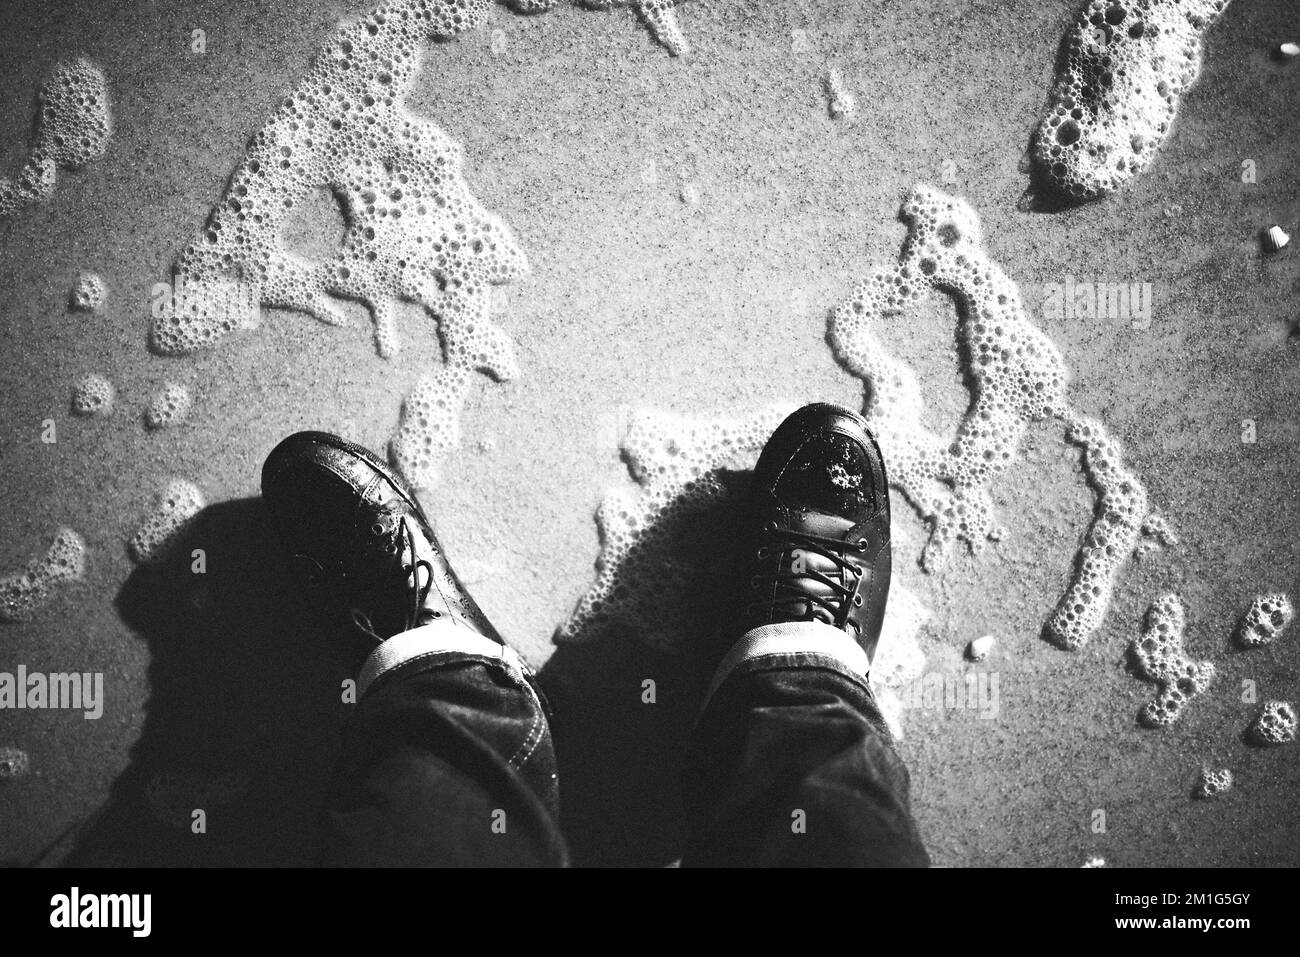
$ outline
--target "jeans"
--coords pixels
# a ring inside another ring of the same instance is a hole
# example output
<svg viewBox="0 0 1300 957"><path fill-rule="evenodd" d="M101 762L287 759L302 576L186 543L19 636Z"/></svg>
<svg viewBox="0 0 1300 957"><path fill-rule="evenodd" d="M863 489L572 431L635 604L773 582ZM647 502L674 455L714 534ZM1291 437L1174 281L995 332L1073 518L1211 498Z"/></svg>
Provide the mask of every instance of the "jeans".
<svg viewBox="0 0 1300 957"><path fill-rule="evenodd" d="M444 620L394 637L372 654L358 678L358 710L349 726L325 814L325 860L328 865L565 866L570 860L560 828L558 776L547 702L531 672L511 650ZM687 829L683 866L926 866L929 861L909 811L908 775L867 683L865 654L847 635L817 621L764 626L742 637L718 668L686 757L682 781Z"/></svg>

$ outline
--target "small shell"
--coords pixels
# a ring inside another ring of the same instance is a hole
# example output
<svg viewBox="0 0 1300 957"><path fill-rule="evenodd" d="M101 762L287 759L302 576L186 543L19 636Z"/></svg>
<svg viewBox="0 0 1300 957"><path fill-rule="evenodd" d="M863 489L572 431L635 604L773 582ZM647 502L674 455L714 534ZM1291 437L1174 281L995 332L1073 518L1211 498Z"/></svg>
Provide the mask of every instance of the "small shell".
<svg viewBox="0 0 1300 957"><path fill-rule="evenodd" d="M980 661L987 657L992 650L996 642L994 636L990 635L985 635L970 642L967 649L967 654L971 661Z"/></svg>
<svg viewBox="0 0 1300 957"><path fill-rule="evenodd" d="M1300 44L1292 42L1283 42L1278 48L1278 53L1283 57L1289 59L1300 56Z"/></svg>
<svg viewBox="0 0 1300 957"><path fill-rule="evenodd" d="M1262 233L1262 243L1266 252L1275 252L1279 251L1289 244L1291 237L1281 226L1273 225Z"/></svg>

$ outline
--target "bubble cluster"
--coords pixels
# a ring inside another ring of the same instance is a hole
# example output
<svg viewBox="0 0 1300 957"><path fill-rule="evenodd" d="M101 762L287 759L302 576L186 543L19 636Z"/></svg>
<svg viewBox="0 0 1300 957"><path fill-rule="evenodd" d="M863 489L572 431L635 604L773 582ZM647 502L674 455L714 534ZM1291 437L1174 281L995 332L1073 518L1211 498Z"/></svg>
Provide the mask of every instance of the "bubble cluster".
<svg viewBox="0 0 1300 957"><path fill-rule="evenodd" d="M1207 766L1202 768L1196 790L1196 795L1203 799L1210 799L1231 789L1233 782L1233 776L1230 770L1226 768L1215 770Z"/></svg>
<svg viewBox="0 0 1300 957"><path fill-rule="evenodd" d="M1067 439L1083 447L1086 470L1098 494L1098 507L1083 546L1076 574L1046 631L1062 647L1079 648L1103 621L1117 572L1134 548L1146 515L1146 491L1123 466L1118 447L1100 424L1073 411L1066 398L1067 368L1055 345L1030 321L1016 285L985 252L979 218L967 202L920 184L906 194L900 214L909 227L897 265L877 270L857 284L850 298L833 310L827 336L838 361L866 384L865 418L881 445L891 479L932 528L921 558L926 571L941 570L958 540L977 552L986 540L1000 540L1007 532L994 515L990 486L1011 464L1029 423L1055 417L1065 422ZM951 441L941 438L921 423L925 405L916 372L884 347L888 338L905 335L910 313L933 291L956 299L962 348L973 398Z"/></svg>
<svg viewBox="0 0 1300 957"><path fill-rule="evenodd" d="M245 771L214 772L181 770L168 770L154 773L145 786L146 801L155 818L161 823L178 828L190 828L194 810L201 809L210 814L214 810L237 802L245 796L252 780Z"/></svg>
<svg viewBox="0 0 1300 957"><path fill-rule="evenodd" d="M1162 548L1169 547L1176 547L1179 543L1179 538L1163 516L1153 513L1147 516L1140 529L1141 538L1134 553L1139 557L1143 557Z"/></svg>
<svg viewBox="0 0 1300 957"><path fill-rule="evenodd" d="M155 498L152 510L143 520L139 528L128 541L128 551L134 561L144 564L156 563L162 560L171 544L177 539L191 519L203 509L206 503L200 490L192 482L173 478Z"/></svg>
<svg viewBox="0 0 1300 957"><path fill-rule="evenodd" d="M1074 651L1083 646L1102 624L1121 568L1126 559L1134 552L1142 533L1147 505L1147 494L1139 480L1123 463L1121 450L1099 421L1071 411L1064 415L1067 440L1083 448L1084 467L1097 498L1093 519L1081 545L1071 583L1046 624L1045 633L1058 647Z"/></svg>
<svg viewBox="0 0 1300 957"><path fill-rule="evenodd" d="M1229 0L1090 0L1067 33L1064 68L1053 90L1051 107L1036 131L1030 154L1045 185L1061 197L1076 201L1095 199L1114 191L1147 167L1170 132L1182 96L1197 79L1202 59L1204 34L1228 5Z"/></svg>
<svg viewBox="0 0 1300 957"><path fill-rule="evenodd" d="M1289 702L1281 701L1267 701L1262 707L1261 711L1249 729L1250 736L1256 743L1272 745L1284 744L1295 740L1297 729L1297 718L1295 706Z"/></svg>
<svg viewBox="0 0 1300 957"><path fill-rule="evenodd" d="M29 562L23 570L0 578L0 622L10 623L30 620L34 615L51 597L55 586L82 579L85 572L87 548L83 540L74 530L65 527L57 530L51 545L45 555Z"/></svg>
<svg viewBox="0 0 1300 957"><path fill-rule="evenodd" d="M58 169L77 170L104 154L112 132L107 81L99 68L88 59L79 58L58 63L41 88L33 138L25 165L15 180L0 178L0 216L10 215L28 204L49 199L56 188Z"/></svg>
<svg viewBox="0 0 1300 957"><path fill-rule="evenodd" d="M362 302L372 314L377 351L386 358L401 349L395 313L399 301L419 303L438 324L447 370L440 381L453 380L460 386L475 369L503 381L517 374L511 339L489 320L490 288L525 273L528 263L507 227L480 204L464 181L462 147L433 124L407 111L403 101L417 77L425 47L434 40L448 39L483 22L487 0L399 0L341 27L319 50L310 69L253 140L199 239L183 251L175 266L174 284L187 290L185 311L163 299L150 332L154 348L165 354L185 354L255 322L234 308L203 308L202 290L239 282L251 288L250 304L301 310L329 324L343 324L336 298ZM283 233L296 209L323 188L340 203L347 224L338 251L327 261L308 262L287 249ZM418 413L406 416L394 444L406 454L408 467L425 470L450 433L415 435L416 425L435 387L425 379L407 405ZM466 390L457 387L455 417Z"/></svg>
<svg viewBox="0 0 1300 957"><path fill-rule="evenodd" d="M164 354L185 354L210 345L234 331L256 328L261 306L300 310L328 324L344 325L338 299L358 301L370 309L378 354L390 359L401 350L396 307L403 302L419 303L438 325L447 369L420 382L409 399L390 448L415 475L433 475L438 457L454 444L454 427L473 370L504 382L518 373L512 340L490 320L490 289L527 272L527 260L506 225L481 205L464 180L461 144L403 106L428 46L479 26L487 15L490 0L393 0L337 30L319 49L309 71L256 135L199 237L180 254L173 268L173 285L187 294L157 300L150 336L152 348ZM284 229L322 190L335 197L346 224L336 254L322 261L307 261L287 248ZM688 48L674 14L675 0L585 0L588 7L633 6L661 42L676 54ZM515 11L532 13L551 9L559 0L509 0ZM234 284L249 292L234 299L222 293ZM437 422L437 428L420 434L420 421Z"/></svg>
<svg viewBox="0 0 1300 957"><path fill-rule="evenodd" d="M966 202L920 184L907 193L900 211L909 228L897 266L877 270L856 285L849 300L839 305L831 315L828 338L840 364L867 384L868 395L863 414L881 445L893 481L933 526L922 560L927 570L941 569L955 541L964 541L974 550L1002 530L994 518L989 483L1008 467L1029 422L1057 414L1065 408L1066 366L1052 343L1028 320L1015 285L984 253L979 218ZM914 370L888 353L883 342L902 326L924 296L938 289L957 299L961 319L960 332L972 361L969 373L975 384L973 400L952 441L945 441L921 424L925 404Z"/></svg>
<svg viewBox="0 0 1300 957"><path fill-rule="evenodd" d="M116 394L115 386L106 378L97 374L88 374L74 386L71 398L71 411L79 416L107 415L113 411Z"/></svg>
<svg viewBox="0 0 1300 957"><path fill-rule="evenodd" d="M828 114L833 119L842 119L849 118L856 112L856 99L846 88L841 74L837 69L831 68L827 72L823 80L823 85L828 101Z"/></svg>
<svg viewBox="0 0 1300 957"><path fill-rule="evenodd" d="M70 295L70 305L75 310L85 312L97 312L101 310L106 302L108 291L106 282L98 274L91 272L84 272L79 277Z"/></svg>
<svg viewBox="0 0 1300 957"><path fill-rule="evenodd" d="M674 7L683 0L578 0L580 5L592 9L608 10L617 7L632 7L657 41L666 48L671 55L678 56L689 52L690 47L677 19ZM521 13L536 13L552 9L559 4L559 0L506 0L509 6Z"/></svg>
<svg viewBox="0 0 1300 957"><path fill-rule="evenodd" d="M1214 665L1209 662L1196 662L1186 656L1183 646L1186 624L1184 608L1177 595L1167 593L1158 597L1148 609L1143 636L1131 642L1130 651L1140 675L1159 684L1159 691L1155 699L1145 705L1139 714L1142 723L1154 727L1168 726L1177 720L1190 700L1208 688L1215 675Z"/></svg>
<svg viewBox="0 0 1300 957"><path fill-rule="evenodd" d="M751 470L769 436L792 409L773 406L743 420L696 419L648 410L634 412L620 446L636 489L614 488L605 497L596 515L601 539L596 580L555 635L558 642L587 641L601 636L613 628L626 628L652 647L677 655L701 640L701 625L732 587L733 546L741 503L725 481L726 470ZM871 678L878 689L899 689L923 673L925 660L916 636L930 613L918 599L895 581L892 586ZM889 695L883 695L882 708L888 711ZM899 707L892 710L896 732Z"/></svg>
<svg viewBox="0 0 1300 957"><path fill-rule="evenodd" d="M165 383L163 388L152 400L145 413L145 424L151 431L169 427L186 419L192 406L192 395L188 388L178 383Z"/></svg>
<svg viewBox="0 0 1300 957"><path fill-rule="evenodd" d="M23 751L15 747L0 747L0 781L13 780L24 776L30 771L30 761L28 755Z"/></svg>
<svg viewBox="0 0 1300 957"><path fill-rule="evenodd" d="M389 458L414 488L425 491L437 484L438 464L446 453L457 446L460 440L459 412L470 384L469 370L452 366L446 366L422 378L403 401L398 428L389 445Z"/></svg>
<svg viewBox="0 0 1300 957"><path fill-rule="evenodd" d="M1237 640L1243 647L1256 647L1269 644L1282 635L1293 619L1295 611L1287 595L1279 593L1257 596L1244 616L1237 631Z"/></svg>

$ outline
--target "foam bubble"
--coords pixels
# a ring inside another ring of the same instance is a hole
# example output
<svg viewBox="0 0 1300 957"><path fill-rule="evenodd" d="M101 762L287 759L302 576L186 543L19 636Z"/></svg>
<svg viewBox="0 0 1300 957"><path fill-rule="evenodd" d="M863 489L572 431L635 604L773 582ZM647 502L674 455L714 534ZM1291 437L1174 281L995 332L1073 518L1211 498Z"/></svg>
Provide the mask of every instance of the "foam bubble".
<svg viewBox="0 0 1300 957"><path fill-rule="evenodd" d="M418 302L438 324L447 372L422 380L405 403L409 409L424 410L435 396L457 400L447 413L457 417L471 370L503 382L518 374L512 340L490 320L490 289L527 272L527 260L507 226L481 205L464 180L461 144L404 107L427 46L481 25L490 6L487 0L395 0L342 27L321 46L309 71L254 138L199 238L182 252L174 266L174 284L187 290L182 309L171 298L158 301L150 336L152 347L163 354L185 354L210 345L234 331L254 328L260 306L301 310L328 324L344 325L338 298L364 303L371 313L377 352L389 359L401 350L396 304ZM341 205L346 227L336 254L323 261L306 261L287 248L284 231L298 211L324 189ZM422 415L405 414L390 447L416 475L434 475L438 457L454 445L446 414L437 414L438 431L417 432ZM659 40L675 54L687 50L670 0L587 0L590 7L634 6ZM246 302L217 306L223 297L203 293L227 287L236 279L250 290ZM520 13L549 10L557 0L510 0Z"/></svg>
<svg viewBox="0 0 1300 957"><path fill-rule="evenodd" d="M98 274L91 272L84 272L79 277L70 295L70 305L74 310L86 312L97 312L101 310L106 302L108 291L106 282Z"/></svg>
<svg viewBox="0 0 1300 957"><path fill-rule="evenodd" d="M1168 592L1158 597L1149 608L1143 635L1131 643L1130 650L1140 675L1159 684L1159 693L1140 712L1141 721L1151 727L1167 726L1177 720L1190 700L1208 688L1215 675L1214 665L1209 662L1196 662L1186 656L1183 646L1186 623L1183 605L1177 595Z"/></svg>
<svg viewBox="0 0 1300 957"><path fill-rule="evenodd" d="M133 560L145 564L157 563L165 557L167 549L179 536L189 522L206 504L201 492L193 483L180 479L172 479L156 497L151 512L143 519L139 528L128 542L128 550Z"/></svg>
<svg viewBox="0 0 1300 957"><path fill-rule="evenodd" d="M632 7L657 41L666 48L671 55L678 56L689 53L690 45L676 17L675 8L682 0L577 0L581 5L589 8L606 10L618 7ZM520 12L533 13L551 9L558 5L559 0L505 0L511 7Z"/></svg>
<svg viewBox="0 0 1300 957"><path fill-rule="evenodd" d="M1163 516L1152 513L1147 516L1140 529L1142 537L1134 553L1139 557L1143 557L1162 548L1178 546L1179 538Z"/></svg>
<svg viewBox="0 0 1300 957"><path fill-rule="evenodd" d="M1196 790L1196 795L1203 799L1210 799L1231 789L1233 782L1233 776L1230 769L1224 768L1215 770L1207 766L1202 768Z"/></svg>
<svg viewBox="0 0 1300 957"><path fill-rule="evenodd" d="M97 374L87 374L73 389L71 399L71 409L74 414L82 416L109 415L113 410L116 394L115 386L106 378Z"/></svg>
<svg viewBox="0 0 1300 957"><path fill-rule="evenodd" d="M438 464L446 453L457 446L460 440L459 414L470 383L469 370L448 365L421 379L415 388L403 401L398 429L390 443L390 458L412 486L423 491L435 485L438 477Z"/></svg>
<svg viewBox="0 0 1300 957"><path fill-rule="evenodd" d="M164 384L163 389L154 397L145 413L145 425L152 431L172 426L186 419L192 406L192 395L184 385L169 382Z"/></svg>
<svg viewBox="0 0 1300 957"><path fill-rule="evenodd" d="M1297 716L1295 707L1292 703L1283 701L1267 701L1262 707L1261 711L1250 728L1250 736L1256 743L1274 745L1287 743L1295 740L1297 729Z"/></svg>
<svg viewBox="0 0 1300 957"><path fill-rule="evenodd" d="M1204 35L1228 5L1229 0L1092 0L1082 10L1067 34L1065 67L1054 87L1051 107L1039 126L1030 152L1039 174L1053 191L1072 200L1096 199L1117 189L1148 166L1170 132L1182 95L1194 84L1202 64Z"/></svg>
<svg viewBox="0 0 1300 957"><path fill-rule="evenodd" d="M1098 421L1071 411L1063 416L1067 424L1066 438L1083 448L1085 470L1097 496L1097 503L1092 521L1081 546L1072 581L1047 622L1046 633L1059 647L1069 650L1081 648L1103 623L1121 567L1138 545L1147 506L1146 491L1134 473L1123 464L1121 449Z"/></svg>
<svg viewBox="0 0 1300 957"><path fill-rule="evenodd" d="M828 114L833 119L843 119L852 117L856 110L856 99L847 89L840 73L837 69L831 68L827 72L823 80L823 85L828 101Z"/></svg>
<svg viewBox="0 0 1300 957"><path fill-rule="evenodd" d="M1240 623L1237 633L1237 640L1243 647L1256 647L1269 644L1282 635L1294 617L1294 609L1287 595L1279 593L1256 596Z"/></svg>
<svg viewBox="0 0 1300 957"><path fill-rule="evenodd" d="M102 156L112 135L107 82L99 67L83 57L58 63L41 88L34 135L26 162L16 180L0 179L0 216L10 215L28 204L48 199L55 192L58 169L76 170Z"/></svg>
<svg viewBox="0 0 1300 957"><path fill-rule="evenodd" d="M251 288L251 304L302 310L327 323L343 324L335 297L360 301L371 311L377 352L393 358L401 349L395 309L401 301L418 302L438 324L447 371L421 382L406 404L422 411L440 387L453 382L457 404L448 414L457 415L470 371L479 370L500 381L518 372L510 337L490 321L490 288L524 274L528 263L507 227L479 203L464 180L462 147L433 124L407 111L403 101L417 77L425 46L434 40L448 39L483 22L487 0L401 0L342 27L319 49L312 67L253 140L200 238L183 252L175 265L175 282L190 291L241 280ZM213 343L228 333L253 323L237 309L179 311L163 302L151 331L152 344L160 353L183 354ZM330 191L343 207L347 227L334 257L325 261L307 262L287 249L283 233L296 209L322 189ZM428 472L450 433L441 414L436 419L443 431L416 435L420 415L406 415L394 443L410 469Z"/></svg>
<svg viewBox="0 0 1300 957"><path fill-rule="evenodd" d="M30 759L24 751L15 747L0 747L0 782L24 777L30 770Z"/></svg>
<svg viewBox="0 0 1300 957"><path fill-rule="evenodd" d="M968 202L919 184L905 196L901 213L909 228L897 265L872 272L831 315L828 338L839 363L865 382L867 397L863 413L881 446L891 479L932 528L921 563L928 572L942 569L957 541L978 553L986 540L1001 540L1007 531L994 514L990 487L1012 463L1029 423L1055 417L1065 422L1067 439L1084 448L1084 464L1099 499L1093 522L1084 541L1075 576L1047 626L1047 635L1064 648L1082 646L1103 621L1118 570L1133 550L1147 514L1145 489L1122 464L1120 449L1101 424L1072 410L1066 397L1068 370L1056 346L1030 321L1016 285L985 252L979 218ZM945 440L922 424L925 403L914 369L890 354L879 334L900 325L925 296L937 291L956 299L969 381L974 383L971 403L952 440Z"/></svg>
<svg viewBox="0 0 1300 957"><path fill-rule="evenodd" d="M83 539L74 530L64 527L57 530L53 540L45 555L28 563L23 570L0 578L0 621L5 623L28 621L51 597L56 586L82 579L85 573L87 549Z"/></svg>

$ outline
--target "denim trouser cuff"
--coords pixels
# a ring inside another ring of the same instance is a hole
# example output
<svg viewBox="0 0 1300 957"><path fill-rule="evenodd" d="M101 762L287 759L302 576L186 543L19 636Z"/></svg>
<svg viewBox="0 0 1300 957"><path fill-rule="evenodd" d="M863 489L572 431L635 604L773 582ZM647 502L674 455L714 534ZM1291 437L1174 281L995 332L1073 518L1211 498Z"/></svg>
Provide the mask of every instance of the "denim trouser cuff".
<svg viewBox="0 0 1300 957"><path fill-rule="evenodd" d="M388 638L373 651L362 666L357 679L357 692L359 698L386 675L417 660L433 665L470 658L491 661L527 688L527 667L515 651L497 641L452 620L444 618Z"/></svg>
<svg viewBox="0 0 1300 957"><path fill-rule="evenodd" d="M847 633L821 621L814 620L776 623L760 626L744 634L730 649L716 670L705 699L706 703L731 674L746 663L760 659L797 656L802 659L816 658L829 667L842 671L864 682L870 667L870 661L864 649Z"/></svg>

